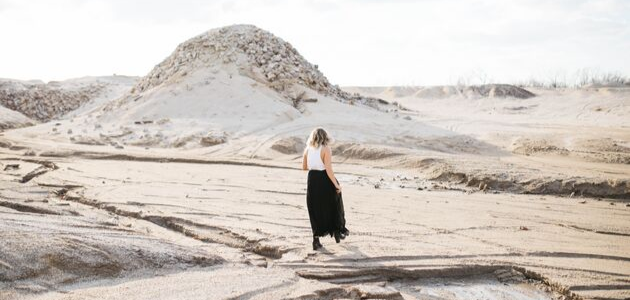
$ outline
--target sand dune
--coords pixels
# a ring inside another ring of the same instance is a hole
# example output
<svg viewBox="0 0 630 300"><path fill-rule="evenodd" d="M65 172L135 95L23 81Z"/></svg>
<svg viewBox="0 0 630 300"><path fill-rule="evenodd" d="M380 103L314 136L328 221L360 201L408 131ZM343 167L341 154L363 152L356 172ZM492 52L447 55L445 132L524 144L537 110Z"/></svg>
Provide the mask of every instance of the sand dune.
<svg viewBox="0 0 630 300"><path fill-rule="evenodd" d="M18 112L8 109L4 107L0 106L0 130L3 130L28 126L34 125L35 121L29 118Z"/></svg>

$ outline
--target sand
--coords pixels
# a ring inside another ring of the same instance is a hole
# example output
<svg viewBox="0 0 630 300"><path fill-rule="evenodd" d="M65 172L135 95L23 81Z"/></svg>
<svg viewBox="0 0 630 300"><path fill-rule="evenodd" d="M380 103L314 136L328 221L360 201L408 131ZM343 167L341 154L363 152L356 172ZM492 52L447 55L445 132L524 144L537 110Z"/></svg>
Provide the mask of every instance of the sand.
<svg viewBox="0 0 630 300"><path fill-rule="evenodd" d="M552 90L528 89L535 97L509 86L469 87L366 87L337 89L287 43L248 25L212 30L183 43L150 73L114 99L100 98L53 121L0 132L0 299L209 299L622 299L630 297L630 205L630 150L629 87ZM333 136L333 162L343 189L350 236L339 244L325 237L323 251L311 251L309 222L305 203L306 173L300 169L305 138L315 126L325 126ZM282 68L260 61L256 49L263 47L277 48ZM304 81L284 81L280 89L277 80L289 73L286 62L293 62ZM240 37L255 38L252 45L231 44Z"/></svg>
<svg viewBox="0 0 630 300"><path fill-rule="evenodd" d="M290 299L332 289L350 289L366 285L411 299L421 299L424 292L438 290L448 299L465 299L467 295L488 295L488 290L496 290L495 299L512 299L504 293L518 293L520 299L540 299L546 288L562 291L566 288L584 297L621 297L626 293L620 284L628 275L628 208L621 203L584 198L570 199L554 196L472 193L443 189L428 182L420 192L413 183L412 174L360 165L339 164L337 170L346 195L346 209L352 233L344 242L336 245L332 239L324 239L324 251L310 251L308 219L304 201L305 173L294 164L257 160L223 162L172 163L110 159L79 159L71 157L45 158L59 167L24 183L3 180L3 224L5 235L1 260L13 270L3 289L11 292L40 295L45 298L81 299L95 293L116 296L120 290L153 289L156 297L186 296L217 292L225 298L247 294L256 299L274 299L277 292ZM498 283L495 271L514 268L527 276L505 286ZM39 165L22 161L2 160L3 164L20 163L22 167L6 176L21 178ZM247 273L247 282L231 280L223 272L234 275L232 268ZM63 259L73 262L69 265L52 262ZM81 280L95 276L86 287ZM211 283L187 285L190 280ZM542 278L549 286L535 280Z"/></svg>
<svg viewBox="0 0 630 300"><path fill-rule="evenodd" d="M11 110L0 105L0 129L5 130L3 129L17 128L33 125L37 122L33 120L16 111Z"/></svg>

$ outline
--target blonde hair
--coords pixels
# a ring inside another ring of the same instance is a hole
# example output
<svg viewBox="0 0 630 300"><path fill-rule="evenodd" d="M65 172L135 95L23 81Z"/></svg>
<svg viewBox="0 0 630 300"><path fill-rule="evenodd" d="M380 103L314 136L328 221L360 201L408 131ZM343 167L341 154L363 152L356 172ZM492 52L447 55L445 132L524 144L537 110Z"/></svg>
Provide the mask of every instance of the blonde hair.
<svg viewBox="0 0 630 300"><path fill-rule="evenodd" d="M331 139L325 129L319 127L314 129L311 133L307 142L307 145L317 148L323 145L324 146L328 145L330 143Z"/></svg>

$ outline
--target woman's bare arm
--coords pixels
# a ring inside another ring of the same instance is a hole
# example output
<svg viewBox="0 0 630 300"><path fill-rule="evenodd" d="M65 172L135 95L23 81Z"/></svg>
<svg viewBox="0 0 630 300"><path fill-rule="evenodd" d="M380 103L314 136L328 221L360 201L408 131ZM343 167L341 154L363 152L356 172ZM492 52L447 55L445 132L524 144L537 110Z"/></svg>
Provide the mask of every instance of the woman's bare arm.
<svg viewBox="0 0 630 300"><path fill-rule="evenodd" d="M308 169L307 160L307 149L304 150L302 165L302 169L304 170L307 170Z"/></svg>
<svg viewBox="0 0 630 300"><path fill-rule="evenodd" d="M332 155L330 147L327 146L323 148L323 161L325 166L326 172L328 176L335 186L339 193L341 190L341 188L337 181L332 168Z"/></svg>

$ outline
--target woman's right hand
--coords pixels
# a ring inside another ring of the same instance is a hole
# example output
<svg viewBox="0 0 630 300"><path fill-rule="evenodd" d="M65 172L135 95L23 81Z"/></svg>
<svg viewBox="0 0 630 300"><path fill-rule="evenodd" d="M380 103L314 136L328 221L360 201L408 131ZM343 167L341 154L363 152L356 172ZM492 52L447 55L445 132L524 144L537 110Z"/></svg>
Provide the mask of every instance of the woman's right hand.
<svg viewBox="0 0 630 300"><path fill-rule="evenodd" d="M337 193L341 193L341 186L336 186L336 189Z"/></svg>

